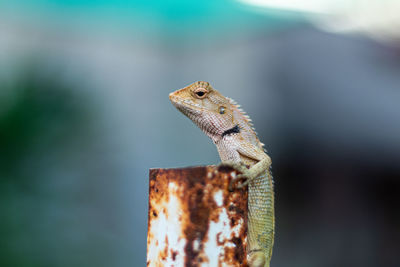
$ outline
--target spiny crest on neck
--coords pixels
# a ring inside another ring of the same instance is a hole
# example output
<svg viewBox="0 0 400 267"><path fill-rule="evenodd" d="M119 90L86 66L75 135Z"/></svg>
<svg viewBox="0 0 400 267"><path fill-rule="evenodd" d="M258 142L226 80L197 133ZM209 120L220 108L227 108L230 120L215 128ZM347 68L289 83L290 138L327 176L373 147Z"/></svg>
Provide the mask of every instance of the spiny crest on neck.
<svg viewBox="0 0 400 267"><path fill-rule="evenodd" d="M227 98L232 106L234 108L238 110L242 118L242 119L253 132L256 138L258 139L257 133L255 129L251 119L247 114L236 101L232 99L227 97ZM264 148L264 144L260 142L260 143Z"/></svg>
<svg viewBox="0 0 400 267"><path fill-rule="evenodd" d="M232 106L238 110L241 115L243 119L247 124L247 125L255 131L254 126L251 119L250 118L247 114L236 101L230 98L227 98Z"/></svg>

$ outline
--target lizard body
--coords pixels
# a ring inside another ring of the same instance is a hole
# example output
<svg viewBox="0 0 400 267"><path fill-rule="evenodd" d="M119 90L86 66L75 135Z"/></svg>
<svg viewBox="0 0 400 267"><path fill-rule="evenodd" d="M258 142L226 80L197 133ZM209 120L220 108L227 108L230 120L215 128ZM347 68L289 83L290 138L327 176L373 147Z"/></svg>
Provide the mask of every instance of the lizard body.
<svg viewBox="0 0 400 267"><path fill-rule="evenodd" d="M273 183L270 171L271 159L265 152L262 144L259 140L249 118L232 99L223 96L208 83L200 81L169 94L170 99L174 106L190 119L213 140L216 146L223 165L231 166L242 173L234 179L235 183L241 180L245 180L236 187L248 186L248 253L248 260L251 267L269 267L274 239L274 223L275 225Z"/></svg>

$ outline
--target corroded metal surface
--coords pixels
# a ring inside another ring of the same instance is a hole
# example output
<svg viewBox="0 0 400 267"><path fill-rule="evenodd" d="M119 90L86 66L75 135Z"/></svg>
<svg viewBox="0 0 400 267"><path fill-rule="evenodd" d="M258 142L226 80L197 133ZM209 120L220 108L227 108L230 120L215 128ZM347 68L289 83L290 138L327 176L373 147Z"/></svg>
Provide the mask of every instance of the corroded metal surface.
<svg viewBox="0 0 400 267"><path fill-rule="evenodd" d="M247 201L247 189L237 189L232 192L228 191L229 181L237 174L231 168L209 166L205 167L195 167L176 169L150 169L150 183L147 252L147 266L152 267L170 266L181 267L248 266L246 257Z"/></svg>

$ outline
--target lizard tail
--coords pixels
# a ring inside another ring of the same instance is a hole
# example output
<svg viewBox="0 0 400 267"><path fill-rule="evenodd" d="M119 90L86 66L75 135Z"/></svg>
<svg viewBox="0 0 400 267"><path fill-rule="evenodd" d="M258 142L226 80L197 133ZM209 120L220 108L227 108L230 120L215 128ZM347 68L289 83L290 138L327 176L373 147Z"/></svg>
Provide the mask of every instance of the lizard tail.
<svg viewBox="0 0 400 267"><path fill-rule="evenodd" d="M266 258L264 253L261 251L257 251L252 253L251 254L249 258L249 266L252 267L268 267L270 266L269 263Z"/></svg>

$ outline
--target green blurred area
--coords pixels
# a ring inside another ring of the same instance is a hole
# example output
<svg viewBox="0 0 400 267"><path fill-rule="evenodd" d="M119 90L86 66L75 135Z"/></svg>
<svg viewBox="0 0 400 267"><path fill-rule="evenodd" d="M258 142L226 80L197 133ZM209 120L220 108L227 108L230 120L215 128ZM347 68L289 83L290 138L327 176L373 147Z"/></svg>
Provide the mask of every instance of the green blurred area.
<svg viewBox="0 0 400 267"><path fill-rule="evenodd" d="M12 84L7 84L3 81L1 88L9 93L0 100L4 107L0 115L0 146L2 150L0 157L2 163L1 170L2 174L15 173L21 168L17 168L24 162L24 157L35 152L35 150L56 145L67 145L68 138L73 136L74 131L82 127L84 111L82 106L80 106L70 89L55 77L39 77L32 69L18 76L20 77ZM14 180L3 179L9 182Z"/></svg>
<svg viewBox="0 0 400 267"><path fill-rule="evenodd" d="M68 152L68 148L75 142L77 137L83 142L87 136L84 131L88 129L89 111L87 107L88 101L83 105L84 96L75 92L55 74L49 76L37 71L38 64L32 64L20 69L15 80L0 80L0 87L2 91L0 101L2 107L0 113L0 205L1 218L0 223L1 246L0 253L0 266L54 266L54 257L64 245L61 239L52 239L52 237L61 236L54 232L54 226L50 226L46 231L47 225L60 219L54 220L51 210L55 208L61 210L68 208L67 195L63 195L61 191L55 191L47 186L59 176L49 176L45 169L52 169L46 164L54 164L54 160L61 160L59 154ZM64 264L58 266L86 266L82 260L86 258L84 254L80 257L74 257L71 262L63 260ZM50 252L51 256L43 254L44 249Z"/></svg>

